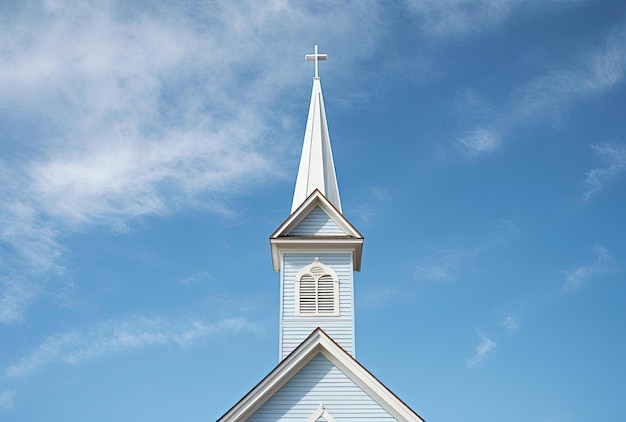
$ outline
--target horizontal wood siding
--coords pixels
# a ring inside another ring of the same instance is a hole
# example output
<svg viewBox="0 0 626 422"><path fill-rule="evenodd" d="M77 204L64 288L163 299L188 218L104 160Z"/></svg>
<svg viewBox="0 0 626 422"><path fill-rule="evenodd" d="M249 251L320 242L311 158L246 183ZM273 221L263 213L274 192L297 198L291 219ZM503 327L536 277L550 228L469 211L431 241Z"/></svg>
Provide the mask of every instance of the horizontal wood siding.
<svg viewBox="0 0 626 422"><path fill-rule="evenodd" d="M334 236L341 236L346 234L318 205L310 212L311 213L302 220L287 236L310 236L315 235Z"/></svg>
<svg viewBox="0 0 626 422"><path fill-rule="evenodd" d="M281 316L281 357L285 357L307 337L315 328L320 327L349 353L353 354L354 336L353 286L352 253L287 253L283 254L283 270L281 274L282 303ZM295 279L299 270L315 261L315 257L319 257L320 262L333 269L339 278L339 316L297 316L295 300Z"/></svg>
<svg viewBox="0 0 626 422"><path fill-rule="evenodd" d="M327 412L339 422L392 422L397 420L393 417L336 367L323 354L318 354L253 414L247 421L252 422L304 422L323 404Z"/></svg>

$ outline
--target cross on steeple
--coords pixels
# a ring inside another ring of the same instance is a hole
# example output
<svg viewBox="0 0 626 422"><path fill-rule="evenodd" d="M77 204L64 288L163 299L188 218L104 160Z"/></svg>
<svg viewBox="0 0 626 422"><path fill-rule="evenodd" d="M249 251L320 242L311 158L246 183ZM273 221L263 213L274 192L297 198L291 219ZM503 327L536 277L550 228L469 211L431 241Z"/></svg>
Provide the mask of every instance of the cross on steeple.
<svg viewBox="0 0 626 422"><path fill-rule="evenodd" d="M318 45L315 45L315 50L314 54L309 54L305 55L305 60L308 61L314 61L315 63L315 73L314 77L319 79L318 70L318 61L321 60L327 60L327 54L319 54L318 51Z"/></svg>
<svg viewBox="0 0 626 422"><path fill-rule="evenodd" d="M317 44L314 54L305 54L305 60L315 62L315 75L311 95L311 99L307 121L301 158L296 183L292 205L292 214L317 188L341 213L341 206L328 130L321 87L321 81L319 77L318 60L327 60L327 55L319 53Z"/></svg>

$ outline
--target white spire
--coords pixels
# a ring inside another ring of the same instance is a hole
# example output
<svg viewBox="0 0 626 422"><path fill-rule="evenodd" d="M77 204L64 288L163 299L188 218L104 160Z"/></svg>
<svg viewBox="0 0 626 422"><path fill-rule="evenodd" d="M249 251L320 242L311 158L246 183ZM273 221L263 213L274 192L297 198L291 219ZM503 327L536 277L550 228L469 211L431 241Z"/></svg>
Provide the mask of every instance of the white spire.
<svg viewBox="0 0 626 422"><path fill-rule="evenodd" d="M341 212L341 206L330 141L318 69L318 60L326 60L327 54L318 54L318 46L316 45L314 54L304 56L306 60L311 60L315 62L315 76L313 80L313 86L300 163L291 211L293 213L306 199L312 193L317 189Z"/></svg>

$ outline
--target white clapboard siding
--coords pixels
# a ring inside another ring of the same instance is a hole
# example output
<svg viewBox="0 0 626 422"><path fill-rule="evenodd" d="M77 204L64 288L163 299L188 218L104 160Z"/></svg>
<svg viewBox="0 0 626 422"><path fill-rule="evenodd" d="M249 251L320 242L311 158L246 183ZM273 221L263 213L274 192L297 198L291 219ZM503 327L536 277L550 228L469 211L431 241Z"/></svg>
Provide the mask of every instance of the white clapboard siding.
<svg viewBox="0 0 626 422"><path fill-rule="evenodd" d="M252 422L302 422L307 420L322 404L327 412L340 422L392 422L397 420L384 409L322 354L318 354L256 411L247 421Z"/></svg>
<svg viewBox="0 0 626 422"><path fill-rule="evenodd" d="M353 276L352 267L352 254L348 252L343 253L287 253L283 254L283 270L281 274L282 301L281 308L281 358L285 357L299 345L315 328L320 327L349 353L353 354L354 346ZM339 278L339 316L314 315L308 316L296 315L295 290L295 282L298 271L314 262L317 256L320 262L334 270Z"/></svg>
<svg viewBox="0 0 626 422"><path fill-rule="evenodd" d="M345 235L345 232L338 226L336 222L332 219L317 205L287 236L311 236L315 235L330 236L340 236Z"/></svg>

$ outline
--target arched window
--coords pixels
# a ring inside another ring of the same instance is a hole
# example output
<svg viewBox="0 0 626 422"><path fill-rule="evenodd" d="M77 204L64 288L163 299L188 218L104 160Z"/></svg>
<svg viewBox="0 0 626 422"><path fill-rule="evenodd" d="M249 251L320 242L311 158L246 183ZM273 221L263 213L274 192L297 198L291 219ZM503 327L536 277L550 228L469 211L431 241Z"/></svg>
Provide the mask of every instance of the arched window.
<svg viewBox="0 0 626 422"><path fill-rule="evenodd" d="M296 315L306 316L315 315L335 316L339 315L339 280L336 273L330 268L323 264L316 258L314 262L300 270L296 276Z"/></svg>

